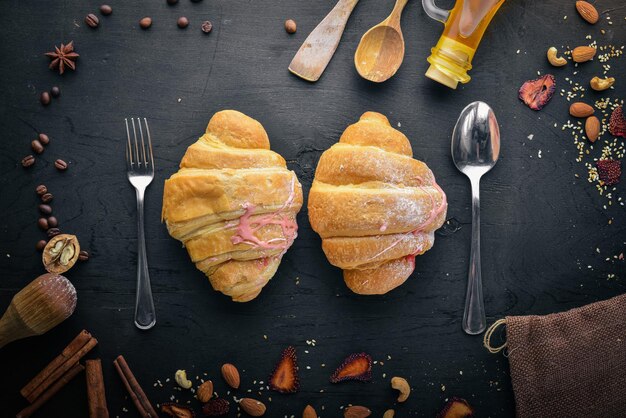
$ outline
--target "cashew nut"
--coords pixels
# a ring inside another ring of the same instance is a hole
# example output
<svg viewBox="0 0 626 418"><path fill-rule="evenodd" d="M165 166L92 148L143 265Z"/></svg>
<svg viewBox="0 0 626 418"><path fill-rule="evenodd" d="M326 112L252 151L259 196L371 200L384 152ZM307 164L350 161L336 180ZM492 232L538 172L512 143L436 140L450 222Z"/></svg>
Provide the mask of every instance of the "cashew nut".
<svg viewBox="0 0 626 418"><path fill-rule="evenodd" d="M607 89L611 87L614 83L615 82L615 78L611 77L607 77L603 79L600 78L596 76L590 80L590 84L591 88L597 91L602 91Z"/></svg>
<svg viewBox="0 0 626 418"><path fill-rule="evenodd" d="M184 370L177 370L175 374L175 380L180 387L184 389L190 389L193 385L192 381L187 379L186 371Z"/></svg>
<svg viewBox="0 0 626 418"><path fill-rule="evenodd" d="M392 388L398 390L400 393L397 399L398 402L403 402L407 400L410 394L411 390L409 384L405 378L399 377L393 377L391 380L391 384Z"/></svg>
<svg viewBox="0 0 626 418"><path fill-rule="evenodd" d="M393 409L389 409L384 413L383 418L393 418L395 414L395 411Z"/></svg>
<svg viewBox="0 0 626 418"><path fill-rule="evenodd" d="M547 52L547 58L551 65L558 67L563 66L567 64L567 60L563 57L557 57L557 49L554 47L550 47Z"/></svg>

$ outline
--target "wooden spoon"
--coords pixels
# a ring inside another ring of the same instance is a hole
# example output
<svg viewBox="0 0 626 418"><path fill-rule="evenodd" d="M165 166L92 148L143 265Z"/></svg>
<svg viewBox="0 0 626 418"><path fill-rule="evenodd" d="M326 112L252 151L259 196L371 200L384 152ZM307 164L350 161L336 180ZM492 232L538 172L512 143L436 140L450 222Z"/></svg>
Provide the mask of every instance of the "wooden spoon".
<svg viewBox="0 0 626 418"><path fill-rule="evenodd" d="M8 308L0 320L0 348L13 341L27 337L45 333L72 315L76 306L77 298L74 286L63 276L51 273L47 273L40 276L30 283L14 296Z"/></svg>
<svg viewBox="0 0 626 418"><path fill-rule="evenodd" d="M383 82L393 76L401 65L403 60L405 49L404 41L401 29L400 22L402 11L409 0L397 0L393 10L387 19L373 27L364 34L355 53L355 66L359 74L366 79L375 82Z"/></svg>
<svg viewBox="0 0 626 418"><path fill-rule="evenodd" d="M298 76L308 81L314 82L318 80L333 56L337 48L348 20L358 0L339 0L335 6L328 14L308 36L292 60L289 66L289 71Z"/></svg>

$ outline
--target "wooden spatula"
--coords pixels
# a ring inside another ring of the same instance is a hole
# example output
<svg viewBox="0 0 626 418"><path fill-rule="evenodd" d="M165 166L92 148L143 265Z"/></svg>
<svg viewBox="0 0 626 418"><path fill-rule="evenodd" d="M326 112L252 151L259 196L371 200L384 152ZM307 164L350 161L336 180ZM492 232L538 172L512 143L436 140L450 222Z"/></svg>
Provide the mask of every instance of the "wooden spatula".
<svg viewBox="0 0 626 418"><path fill-rule="evenodd" d="M8 308L0 320L0 348L13 341L27 337L45 333L72 315L76 306L77 298L74 286L63 276L56 274L48 273L40 276L30 283L14 296Z"/></svg>
<svg viewBox="0 0 626 418"><path fill-rule="evenodd" d="M358 0L339 0L337 4L309 35L304 42L294 57L289 66L289 71L298 76L308 81L314 82L318 80L333 56L337 48L348 20Z"/></svg>

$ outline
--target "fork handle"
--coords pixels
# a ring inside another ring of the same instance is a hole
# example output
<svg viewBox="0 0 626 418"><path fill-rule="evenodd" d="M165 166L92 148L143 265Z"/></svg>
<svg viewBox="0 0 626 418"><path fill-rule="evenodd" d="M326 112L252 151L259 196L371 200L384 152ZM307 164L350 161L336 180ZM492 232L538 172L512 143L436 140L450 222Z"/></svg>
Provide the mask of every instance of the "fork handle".
<svg viewBox="0 0 626 418"><path fill-rule="evenodd" d="M156 322L156 317L151 288L146 251L144 225L144 197L145 189L136 188L137 204L138 242L137 288L136 293L135 315L134 320L135 324L139 329L146 330L152 328Z"/></svg>

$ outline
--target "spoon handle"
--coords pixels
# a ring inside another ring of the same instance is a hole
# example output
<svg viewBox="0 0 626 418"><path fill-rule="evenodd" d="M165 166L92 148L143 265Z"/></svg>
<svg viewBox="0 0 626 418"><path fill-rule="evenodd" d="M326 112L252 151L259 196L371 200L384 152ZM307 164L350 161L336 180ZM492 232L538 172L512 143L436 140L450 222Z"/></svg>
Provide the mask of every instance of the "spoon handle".
<svg viewBox="0 0 626 418"><path fill-rule="evenodd" d="M474 335L482 333L486 327L486 322L483 298L481 271L480 240L480 204L479 189L480 177L471 177L472 199L472 238L467 289L465 307L462 325L464 330L467 334Z"/></svg>

